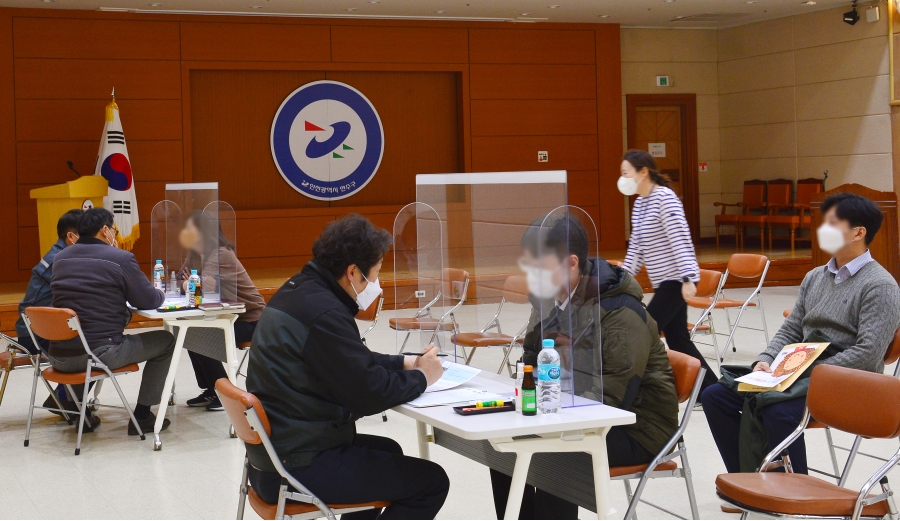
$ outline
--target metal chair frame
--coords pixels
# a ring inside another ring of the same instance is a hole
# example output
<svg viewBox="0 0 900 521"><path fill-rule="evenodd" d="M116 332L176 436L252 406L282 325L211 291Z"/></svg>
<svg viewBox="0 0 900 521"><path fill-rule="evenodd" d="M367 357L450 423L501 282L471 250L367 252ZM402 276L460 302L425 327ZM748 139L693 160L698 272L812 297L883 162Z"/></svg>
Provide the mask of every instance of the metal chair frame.
<svg viewBox="0 0 900 521"><path fill-rule="evenodd" d="M379 297L379 301L377 305L376 312L370 326L361 334L360 338L365 344L365 339L368 334L375 328L381 313L383 306L384 301L384 297L383 292Z"/></svg>
<svg viewBox="0 0 900 521"><path fill-rule="evenodd" d="M71 330L76 332L88 356L86 366L83 396L81 402L70 384L65 385L68 395L77 406L79 413L79 422L75 453L76 457L80 453L86 409L90 406L87 398L90 391L90 383L95 381L99 382L107 378L111 379L123 405L122 407L103 404L95 401L92 405L96 407L106 407L126 410L131 420L135 426L142 440L147 439L133 414L132 410L111 369L105 364L92 352L85 338L77 314L65 320ZM35 376L32 387L24 446L28 447L34 409L43 409L62 412L67 420L69 412L62 408L60 403L55 399L59 409L47 408L34 405L38 378L40 372L39 366L35 366ZM39 347L36 336L32 329L31 322L27 315L29 307L21 315L34 344ZM92 373L95 368L104 372L96 376ZM47 384L52 396L55 395ZM121 372L117 374L128 374L128 372Z"/></svg>
<svg viewBox="0 0 900 521"><path fill-rule="evenodd" d="M446 320L449 318L453 326L452 333L455 334L459 332L459 328L455 318L455 311L459 309L466 301L468 289L470 281L470 277L466 276L461 294L458 302L442 315L436 324L431 338L429 343L436 343L439 349L441 348L438 334ZM439 289L434 299L427 304L416 313L413 318L417 319L422 318L432 318L431 311L432 307L439 301L443 294ZM431 331L431 327L426 329L404 329L406 336L400 348L400 352L404 349L412 332L417 331ZM462 355L466 356L465 348Z"/></svg>
<svg viewBox="0 0 900 521"><path fill-rule="evenodd" d="M695 323L690 333L690 337L692 342L699 329L706 322L710 328L706 334L712 337L712 344L717 355L716 360L721 373L721 363L719 360L719 349L715 327L712 312L716 305L721 295L723 295L723 288L725 280L724 274L720 279L715 292L711 298L711 303L701 314ZM704 342L705 345L711 345Z"/></svg>
<svg viewBox="0 0 900 521"><path fill-rule="evenodd" d="M891 470L900 462L900 449L869 478L860 490L855 503L854 510L850 519L861 519L862 510L865 506L887 500L889 512L888 517L892 519L898 519L898 511L886 475ZM784 472L793 473L787 448L803 434L811 418L808 408L805 408L801 422L792 434L766 455L757 472L765 472L779 468L784 468ZM805 519L815 517L804 515L793 515L761 510L737 503L721 494L717 493L720 498L729 505L743 511L741 519L746 519L749 514L760 515L773 518L798 518ZM877 484L881 484L881 493L873 496L869 496L870 491ZM834 519L847 519L847 517L828 517ZM866 517L866 519L882 519L880 518ZM775 460L780 457L780 461Z"/></svg>
<svg viewBox="0 0 900 521"><path fill-rule="evenodd" d="M497 371L497 375L501 373L504 366L505 365L510 376L513 376L512 368L509 363L508 359L511 354L513 348L517 346L519 339L524 337L525 331L527 328L527 322L513 337L510 343L495 344L502 347L504 351L504 357ZM496 312L486 326L479 330L482 335L492 329L496 329L497 333L502 334L502 330L499 318L506 300L505 296L501 296L501 300ZM470 364L475 352L478 346L472 348L466 359L466 365Z"/></svg>
<svg viewBox="0 0 900 521"><path fill-rule="evenodd" d="M623 519L636 519L636 510L639 503L643 503L681 519L686 519L678 514L641 498L642 493L647 483L650 479L674 477L684 479L687 491L691 512L691 519L700 519L692 479L692 474L683 437L690 419L694 406L698 398L706 369L701 367L697 375L689 398L686 402L686 406L678 429L644 471L628 475L612 477L611 480L622 480L629 500L629 506ZM677 457L681 458L681 466L674 470L658 471L654 469L660 465ZM630 479L639 479L633 493L630 483Z"/></svg>
<svg viewBox="0 0 900 521"><path fill-rule="evenodd" d="M42 354L39 347L38 353L33 354L15 340L7 335L0 333L0 341L7 343L7 350L10 351L10 358L7 366L0 369L3 374L3 379L0 385L0 404L2 404L8 379L11 372L15 370L31 369L37 375L41 375L40 377L50 394L59 409L63 410L62 404L60 403L57 395L47 381L42 378L40 368L49 366L49 362L42 360ZM27 357L31 363L16 367L14 365L14 358L22 358ZM71 425L73 420L69 418L67 413L63 413L63 418Z"/></svg>

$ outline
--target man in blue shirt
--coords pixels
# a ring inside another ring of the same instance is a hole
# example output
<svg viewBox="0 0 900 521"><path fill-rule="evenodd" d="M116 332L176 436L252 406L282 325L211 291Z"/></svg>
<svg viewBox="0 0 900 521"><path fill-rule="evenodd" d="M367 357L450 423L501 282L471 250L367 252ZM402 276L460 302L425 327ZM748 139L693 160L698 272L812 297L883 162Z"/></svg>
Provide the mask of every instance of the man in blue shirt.
<svg viewBox="0 0 900 521"><path fill-rule="evenodd" d="M79 209L73 209L62 215L58 221L57 226L58 240L34 267L25 295L18 307L19 316L15 324L19 344L35 355L40 350L34 344L22 319L21 315L26 308L34 306L45 307L52 307L52 294L50 285L52 274L52 266L57 254L66 247L72 245L79 239L78 224L83 212ZM56 391L61 402L66 402L66 394L63 386L59 386ZM44 350L49 349L49 341L38 338L38 342ZM44 403L44 407L56 407L50 396Z"/></svg>

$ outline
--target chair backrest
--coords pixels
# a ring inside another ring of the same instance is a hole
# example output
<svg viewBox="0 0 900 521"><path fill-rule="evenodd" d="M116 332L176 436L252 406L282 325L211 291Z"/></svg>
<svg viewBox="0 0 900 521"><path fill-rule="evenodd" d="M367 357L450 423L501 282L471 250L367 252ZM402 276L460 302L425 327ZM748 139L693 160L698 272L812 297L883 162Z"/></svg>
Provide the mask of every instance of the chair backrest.
<svg viewBox="0 0 900 521"><path fill-rule="evenodd" d="M768 181L767 198L768 205L779 205L786 206L792 204L793 181L786 179L778 179Z"/></svg>
<svg viewBox="0 0 900 521"><path fill-rule="evenodd" d="M796 203L804 205L810 205L812 197L816 194L824 191L824 179L809 178L798 180L797 187Z"/></svg>
<svg viewBox="0 0 900 521"><path fill-rule="evenodd" d="M357 320L369 322L373 322L377 320L384 298L384 293L383 292L377 297L367 309L359 309L355 317Z"/></svg>
<svg viewBox="0 0 900 521"><path fill-rule="evenodd" d="M821 364L812 371L807 398L807 405L810 415L822 424L853 434L873 438L894 438L900 436L900 400L895 399L900 393L900 379L891 376L831 365Z"/></svg>
<svg viewBox="0 0 900 521"><path fill-rule="evenodd" d="M720 281L721 281L722 273L714 270L700 269L699 272L699 281L696 285L696 297L710 297L714 296L718 289Z"/></svg>
<svg viewBox="0 0 900 521"><path fill-rule="evenodd" d="M691 356L669 349L668 348L667 353L674 377L676 391L679 403L683 403L690 399L697 377L702 366L699 360Z"/></svg>
<svg viewBox="0 0 900 521"><path fill-rule="evenodd" d="M893 363L900 359L900 328L895 333L885 353L884 359L884 363L888 365Z"/></svg>
<svg viewBox="0 0 900 521"><path fill-rule="evenodd" d="M757 278L761 277L766 267L768 259L765 255L737 253L731 256L727 265L728 273L732 275L743 278Z"/></svg>
<svg viewBox="0 0 900 521"><path fill-rule="evenodd" d="M513 275L508 277L504 283L503 291L503 295L507 301L519 304L528 304L529 302L527 298L529 293L527 285L527 280L525 276L521 275Z"/></svg>
<svg viewBox="0 0 900 521"><path fill-rule="evenodd" d="M78 335L78 331L70 326L68 321L73 318L77 320L77 315L73 310L64 308L40 307L29 307L25 309L23 314L27 316L32 332L37 336L50 341L62 341L72 339Z"/></svg>
<svg viewBox="0 0 900 521"><path fill-rule="evenodd" d="M763 207L766 202L767 190L766 181L760 180L749 180L744 182L743 191L743 198L742 205L746 208Z"/></svg>
<svg viewBox="0 0 900 521"><path fill-rule="evenodd" d="M469 278L468 272L462 269L444 268L442 272L442 289L445 297L457 300L466 298L466 294L459 294L466 290L466 284Z"/></svg>
<svg viewBox="0 0 900 521"><path fill-rule="evenodd" d="M237 435L246 443L255 445L263 443L258 433L252 429L244 413L248 408L253 408L265 429L266 436L271 434L270 424L263 406L256 396L237 387L226 378L221 378L215 382L215 389Z"/></svg>

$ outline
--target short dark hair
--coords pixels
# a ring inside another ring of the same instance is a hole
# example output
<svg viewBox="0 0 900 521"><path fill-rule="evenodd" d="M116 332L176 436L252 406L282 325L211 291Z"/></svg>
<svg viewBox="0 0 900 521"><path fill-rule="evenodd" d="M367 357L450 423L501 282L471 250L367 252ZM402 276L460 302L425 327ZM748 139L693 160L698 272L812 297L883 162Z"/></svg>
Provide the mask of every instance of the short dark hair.
<svg viewBox="0 0 900 521"><path fill-rule="evenodd" d="M316 264L332 273L337 278L341 278L349 265L355 264L367 278L371 270L382 259L392 244L392 235L385 230L377 228L364 217L358 214L350 214L341 219L330 222L313 244L312 251Z"/></svg>
<svg viewBox="0 0 900 521"><path fill-rule="evenodd" d="M576 217L569 214L538 219L532 222L521 239L521 247L537 259L542 254L555 253L560 260L572 254L577 256L579 270L584 271L586 266L589 246L587 233L583 225Z"/></svg>
<svg viewBox="0 0 900 521"><path fill-rule="evenodd" d="M84 211L78 225L78 232L80 236L87 237L95 237L104 226L113 227L114 221L114 215L108 210L104 208L92 208Z"/></svg>
<svg viewBox="0 0 900 521"><path fill-rule="evenodd" d="M821 207L822 216L834 207L837 218L848 222L851 228L864 227L866 231L864 244L869 245L881 227L883 220L883 215L876 204L868 198L853 193L838 193L825 198Z"/></svg>
<svg viewBox="0 0 900 521"><path fill-rule="evenodd" d="M63 214L59 219L57 225L58 240L65 240L68 232L72 231L78 233L79 227L79 223L84 211L80 209L72 209Z"/></svg>

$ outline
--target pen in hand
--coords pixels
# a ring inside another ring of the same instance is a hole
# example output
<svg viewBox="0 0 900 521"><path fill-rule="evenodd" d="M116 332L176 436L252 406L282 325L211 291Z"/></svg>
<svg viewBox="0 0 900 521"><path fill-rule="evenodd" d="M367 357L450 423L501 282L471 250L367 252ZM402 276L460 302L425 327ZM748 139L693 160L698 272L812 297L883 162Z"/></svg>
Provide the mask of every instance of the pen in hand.
<svg viewBox="0 0 900 521"><path fill-rule="evenodd" d="M406 356L422 356L425 354L423 353L406 352L402 352L399 354ZM443 353L439 353L435 355L439 357L444 357L448 356L447 354Z"/></svg>

